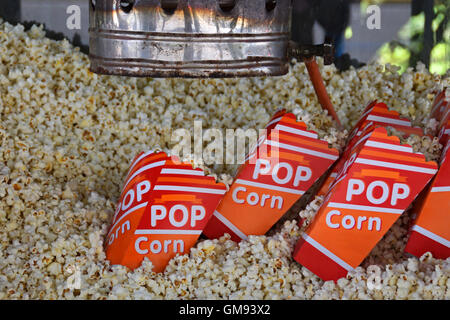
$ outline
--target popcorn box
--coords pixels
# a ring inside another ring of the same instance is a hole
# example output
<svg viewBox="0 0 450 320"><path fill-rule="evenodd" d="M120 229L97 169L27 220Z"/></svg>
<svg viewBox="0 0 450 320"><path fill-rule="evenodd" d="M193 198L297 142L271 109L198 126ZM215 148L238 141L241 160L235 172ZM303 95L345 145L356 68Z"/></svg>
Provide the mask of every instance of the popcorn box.
<svg viewBox="0 0 450 320"><path fill-rule="evenodd" d="M445 259L450 257L450 159L450 140L444 150L441 158L439 170L428 189L426 193L417 206L417 217L411 229L409 239L404 251L420 258L425 252L431 252L435 258Z"/></svg>
<svg viewBox="0 0 450 320"><path fill-rule="evenodd" d="M445 120L441 126L441 130L440 128L438 139L439 137L439 143L443 145L447 145L446 144L450 139L450 114L447 115L449 116Z"/></svg>
<svg viewBox="0 0 450 320"><path fill-rule="evenodd" d="M143 197L147 198L152 190L155 180L158 176L162 168L167 162L171 160L164 152L156 152L150 151L145 153L143 152L135 157L126 176L119 200L116 206L115 213L113 217L112 224L113 226L119 218L120 219L131 207L135 208L135 204L141 203Z"/></svg>
<svg viewBox="0 0 450 320"><path fill-rule="evenodd" d="M106 255L111 264L119 264L134 269L138 267L146 256L153 263L155 272L160 272L164 270L169 260L178 254L185 254L195 244L207 222L211 217L220 200L225 193L227 187L222 183L217 183L213 177L205 176L201 169L193 169L190 164L180 164L162 152L156 154L152 153L142 154L135 159L127 176L125 185L110 229L107 236L106 247Z"/></svg>
<svg viewBox="0 0 450 320"><path fill-rule="evenodd" d="M431 179L437 171L437 164L433 162L426 162L424 155L417 153L408 145L401 145L398 136L388 136L386 128L378 127L373 129L368 138L361 137L357 147L350 153L327 194L322 205L314 219L295 247L293 254L294 259L324 280L336 280L346 275L348 271L356 268Z"/></svg>
<svg viewBox="0 0 450 320"><path fill-rule="evenodd" d="M442 145L446 145L449 140L450 134L450 104L447 103L445 106L444 113L443 111L442 118L440 119L439 128L439 141Z"/></svg>
<svg viewBox="0 0 450 320"><path fill-rule="evenodd" d="M436 119L439 123L438 127L439 135L438 134L439 139L439 143L445 146L450 136L450 107L449 98L445 94L446 89L442 91L438 92L434 101L430 115L430 117Z"/></svg>
<svg viewBox="0 0 450 320"><path fill-rule="evenodd" d="M416 134L420 136L424 135L423 130L418 127L413 127L409 120L401 117L398 112L389 109L386 104L372 101L365 109L360 119L354 127L350 134L348 142L342 155L336 163L327 178L322 185L318 192L318 195L325 195L328 191L331 185L335 179L338 173L342 168L348 156L353 150L355 146L363 141L361 138L368 139L372 131L377 126L390 126L404 133L406 136L410 134Z"/></svg>
<svg viewBox="0 0 450 320"><path fill-rule="evenodd" d="M442 119L444 114L444 113L448 112L449 104L449 100L446 96L445 91L445 89L439 92L438 92L433 103L431 110L431 117L437 119Z"/></svg>
<svg viewBox="0 0 450 320"><path fill-rule="evenodd" d="M419 127L413 127L409 119L402 118L398 112L389 109L385 103L379 103L375 100L367 106L363 114L358 122L355 126L350 135L350 140L355 136L360 136L366 125L371 123L375 125L386 126L391 126L403 132L407 135L412 134L423 135L423 130Z"/></svg>
<svg viewBox="0 0 450 320"><path fill-rule="evenodd" d="M267 126L268 131L266 136L260 138L258 144L250 154L244 165L240 169L233 184L221 202L203 233L210 238L217 238L228 232L234 241L245 239L250 235L263 235L268 231L337 159L339 154L337 150L329 148L328 143L319 139L316 133L308 130L304 122L298 122L293 114L281 111L274 116Z"/></svg>

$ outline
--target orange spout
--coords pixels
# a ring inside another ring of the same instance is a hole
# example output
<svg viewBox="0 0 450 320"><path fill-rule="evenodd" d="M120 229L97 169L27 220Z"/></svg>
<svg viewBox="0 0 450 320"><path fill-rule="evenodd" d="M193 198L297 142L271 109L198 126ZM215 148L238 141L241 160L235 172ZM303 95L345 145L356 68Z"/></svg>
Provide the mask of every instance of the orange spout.
<svg viewBox="0 0 450 320"><path fill-rule="evenodd" d="M320 73L318 65L314 57L304 60L306 65L309 75L314 87L317 96L319 101L323 109L327 110L328 112L334 119L337 123L339 129L342 129L342 125L334 108L327 92L323 81Z"/></svg>

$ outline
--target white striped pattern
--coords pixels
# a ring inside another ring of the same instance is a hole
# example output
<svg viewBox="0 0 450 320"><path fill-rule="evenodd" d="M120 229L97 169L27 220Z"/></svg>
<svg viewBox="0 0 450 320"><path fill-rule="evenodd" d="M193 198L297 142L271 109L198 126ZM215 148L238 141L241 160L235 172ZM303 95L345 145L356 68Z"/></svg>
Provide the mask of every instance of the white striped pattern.
<svg viewBox="0 0 450 320"><path fill-rule="evenodd" d="M221 214L217 211L215 211L214 214L214 216L218 219L226 226L232 231L240 238L243 240L247 240L248 239L247 235L246 235Z"/></svg>
<svg viewBox="0 0 450 320"><path fill-rule="evenodd" d="M256 152L253 153L248 157L243 161L246 162L255 157L256 156Z"/></svg>
<svg viewBox="0 0 450 320"><path fill-rule="evenodd" d="M443 114L440 118L440 119L444 119L448 116L450 112L450 108L448 108L445 113L446 114Z"/></svg>
<svg viewBox="0 0 450 320"><path fill-rule="evenodd" d="M394 145L386 143L379 142L373 141L367 141L366 144L366 146L384 149L398 151L410 153L413 153L413 151L412 147L402 146Z"/></svg>
<svg viewBox="0 0 450 320"><path fill-rule="evenodd" d="M190 192L199 193L214 194L218 194L222 195L225 194L226 190L222 189L203 188L195 187L178 186L170 185L158 185L153 189L156 191L175 191Z"/></svg>
<svg viewBox="0 0 450 320"><path fill-rule="evenodd" d="M360 121L362 119L371 112L373 111L374 107L371 108L364 113L360 118Z"/></svg>
<svg viewBox="0 0 450 320"><path fill-rule="evenodd" d="M412 126L410 122L409 121L393 119L391 118L384 117L372 115L368 115L370 116L366 120L381 122L385 123L394 124L410 127Z"/></svg>
<svg viewBox="0 0 450 320"><path fill-rule="evenodd" d="M149 151L143 154L134 161L131 166L127 175L129 174L139 161L148 156L154 153L154 151L152 150Z"/></svg>
<svg viewBox="0 0 450 320"><path fill-rule="evenodd" d="M304 191L299 190L290 188L276 186L268 184L259 183L257 182L240 179L238 179L234 182L237 184L262 188L274 191L279 191L293 194L302 195L304 194Z"/></svg>
<svg viewBox="0 0 450 320"><path fill-rule="evenodd" d="M347 177L347 174L343 174L338 180L336 180L337 176L331 185L330 186L329 190L333 189L335 185L336 185L341 181Z"/></svg>
<svg viewBox="0 0 450 320"><path fill-rule="evenodd" d="M433 187L431 190L431 192L450 192L450 186L446 186L442 187Z"/></svg>
<svg viewBox="0 0 450 320"><path fill-rule="evenodd" d="M178 169L164 168L166 169L162 169L161 174L170 174L185 175L204 176L204 172L202 171L193 170L185 169Z"/></svg>
<svg viewBox="0 0 450 320"><path fill-rule="evenodd" d="M352 148L353 151L357 146L365 141L369 138L371 137L372 133L371 131L370 133L366 134L362 139L361 137L355 145L354 143L354 146Z"/></svg>
<svg viewBox="0 0 450 320"><path fill-rule="evenodd" d="M362 136L361 135L369 126L373 125L373 122L369 122L363 127L365 128L363 128L358 131L357 131L356 135L358 136Z"/></svg>
<svg viewBox="0 0 450 320"><path fill-rule="evenodd" d="M357 131L357 134L355 135L359 136L369 127L374 124L373 123L372 121L368 122L361 130Z"/></svg>
<svg viewBox="0 0 450 320"><path fill-rule="evenodd" d="M353 267L351 266L340 258L327 249L315 240L309 236L305 233L302 236L304 240L310 244L315 248L335 262L346 270L349 271L353 270Z"/></svg>
<svg viewBox="0 0 450 320"><path fill-rule="evenodd" d="M435 234L426 229L421 227L417 225L414 225L411 229L435 241L449 248L450 248L450 241Z"/></svg>
<svg viewBox="0 0 450 320"><path fill-rule="evenodd" d="M282 118L283 117L279 117L269 122L266 126L266 128L267 128L273 124L281 120Z"/></svg>
<svg viewBox="0 0 450 320"><path fill-rule="evenodd" d="M337 176L337 172L334 172L330 174L331 179L332 178L336 178Z"/></svg>
<svg viewBox="0 0 450 320"><path fill-rule="evenodd" d="M280 131L292 133L297 135L302 136L308 137L316 139L318 138L318 135L307 131L301 130L286 126L278 124L275 128L275 129Z"/></svg>
<svg viewBox="0 0 450 320"><path fill-rule="evenodd" d="M441 106L445 101L445 99L440 99L442 100L439 100L437 104L433 107L432 112L432 113L436 110L440 108Z"/></svg>
<svg viewBox="0 0 450 320"><path fill-rule="evenodd" d="M372 206L357 205L341 203L330 202L327 207L334 208L349 209L356 210L385 213L402 214L404 210L399 209L387 208Z"/></svg>
<svg viewBox="0 0 450 320"><path fill-rule="evenodd" d="M264 143L266 144L275 147L277 147L289 150L298 152L315 156L328 159L335 160L339 157L337 156L320 152L295 146L290 145L273 141L272 140L268 140Z"/></svg>
<svg viewBox="0 0 450 320"><path fill-rule="evenodd" d="M143 230L137 230L135 231L135 235L200 235L202 232L202 230L193 230L167 229L145 229Z"/></svg>
<svg viewBox="0 0 450 320"><path fill-rule="evenodd" d="M144 203L138 205L130 209L123 214L114 224L109 231L107 236L109 236L109 235L113 230L119 223L121 221L127 216L132 213L138 210L147 206L148 202L144 202Z"/></svg>
<svg viewBox="0 0 450 320"><path fill-rule="evenodd" d="M362 128L362 132L363 132L369 127L373 125L373 123L371 120L370 122L366 122L368 123Z"/></svg>
<svg viewBox="0 0 450 320"><path fill-rule="evenodd" d="M132 180L138 175L146 171L156 167L163 166L167 163L166 162L165 160L163 161L155 162L145 166L136 171L126 182L122 190L123 191Z"/></svg>
<svg viewBox="0 0 450 320"><path fill-rule="evenodd" d="M435 174L437 170L435 169L420 167L414 166L395 163L375 160L366 159L362 158L358 158L355 162L357 163L370 165L388 168L397 169L408 171L425 173L430 174Z"/></svg>

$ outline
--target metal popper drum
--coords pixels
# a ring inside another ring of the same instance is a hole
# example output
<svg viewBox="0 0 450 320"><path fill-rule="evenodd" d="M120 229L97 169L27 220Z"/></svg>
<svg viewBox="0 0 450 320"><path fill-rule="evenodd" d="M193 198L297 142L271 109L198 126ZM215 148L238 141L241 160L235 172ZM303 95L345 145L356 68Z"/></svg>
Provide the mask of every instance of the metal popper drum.
<svg viewBox="0 0 450 320"><path fill-rule="evenodd" d="M170 77L223 77L281 75L288 73L288 46L290 34L292 0L90 0L90 50L91 70L96 73L131 76Z"/></svg>
<svg viewBox="0 0 450 320"><path fill-rule="evenodd" d="M90 0L90 51L91 71L102 74L129 76L168 77L238 77L283 75L287 73L289 57L294 57L305 62L320 103L333 117L340 126L339 120L327 93L314 57L323 56L326 65L333 62L333 49L331 45L299 45L289 41L293 0Z"/></svg>

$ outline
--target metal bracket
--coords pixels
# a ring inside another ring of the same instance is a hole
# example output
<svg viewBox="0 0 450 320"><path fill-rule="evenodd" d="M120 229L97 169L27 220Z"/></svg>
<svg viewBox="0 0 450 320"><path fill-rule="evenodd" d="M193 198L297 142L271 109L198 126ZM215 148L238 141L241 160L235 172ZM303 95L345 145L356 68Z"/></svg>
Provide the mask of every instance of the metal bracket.
<svg viewBox="0 0 450 320"><path fill-rule="evenodd" d="M315 56L322 56L324 60L324 65L331 65L334 61L334 47L332 44L326 43L319 45L300 45L294 41L290 41L288 48L288 56L291 58L295 58L300 61L311 58Z"/></svg>

